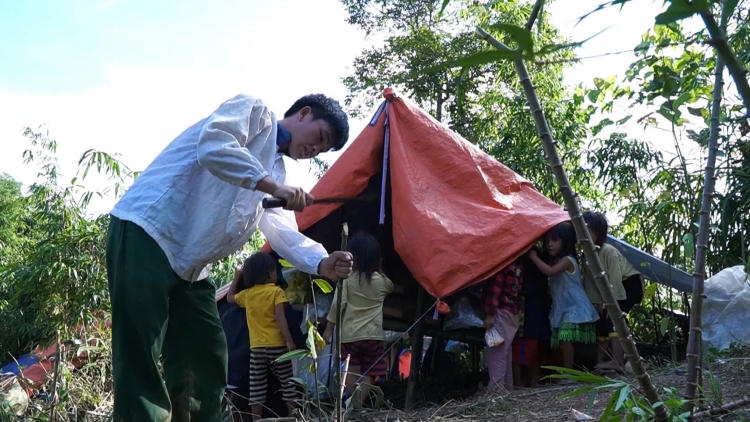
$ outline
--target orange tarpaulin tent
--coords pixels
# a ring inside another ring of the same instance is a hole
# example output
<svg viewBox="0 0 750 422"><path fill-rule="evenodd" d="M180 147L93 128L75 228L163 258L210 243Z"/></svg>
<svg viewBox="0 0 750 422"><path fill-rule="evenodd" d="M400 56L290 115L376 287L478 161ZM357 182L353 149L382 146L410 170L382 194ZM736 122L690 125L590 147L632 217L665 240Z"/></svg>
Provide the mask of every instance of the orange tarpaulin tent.
<svg viewBox="0 0 750 422"><path fill-rule="evenodd" d="M570 218L561 207L538 192L532 184L467 141L409 101L396 95L390 87L384 91L385 100L370 123L342 154L312 189L311 193L315 198L354 197L367 190L380 193L378 200L356 204L324 204L311 206L296 215L300 231L323 244L329 251L339 249L335 242L321 240L321 230L312 230L342 207L360 207L341 219L368 219L364 227L369 229L391 225L393 248L416 280L434 297L442 298L470 285L485 280L521 255L552 227ZM341 232L341 224L330 225L334 240Z"/></svg>

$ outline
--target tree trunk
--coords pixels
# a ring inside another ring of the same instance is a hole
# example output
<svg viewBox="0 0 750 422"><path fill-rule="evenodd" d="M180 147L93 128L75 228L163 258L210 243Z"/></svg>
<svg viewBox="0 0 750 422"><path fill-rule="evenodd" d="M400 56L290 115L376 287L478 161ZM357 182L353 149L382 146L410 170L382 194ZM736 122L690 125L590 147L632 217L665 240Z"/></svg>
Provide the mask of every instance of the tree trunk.
<svg viewBox="0 0 750 422"><path fill-rule="evenodd" d="M687 354L687 383L685 392L686 410L692 413L694 409L694 401L698 387L698 377L702 370L701 356L702 324L702 299L706 269L708 235L709 229L711 205L716 180L715 169L720 125L721 105L723 82L722 78L724 67L722 56L716 53L715 82L713 91L707 161L705 169L702 201L699 219L693 280L692 302L690 316L690 327Z"/></svg>
<svg viewBox="0 0 750 422"><path fill-rule="evenodd" d="M537 132L541 139L543 147L562 195L588 263L595 276L595 280L599 289L602 293L606 308L612 320L628 359L647 399L653 405L660 401L657 391L654 386L637 351L634 340L631 336L623 313L613 295L612 290L581 213L577 201L577 194L572 190L568 178L556 149L556 143L551 134L550 130L526 67L522 59L515 59L514 63L536 125ZM509 50L509 48L477 26L477 32L480 37L499 50ZM538 15L544 0L537 0L530 17L525 28L530 31ZM667 413L663 403L655 408L657 420L662 421L667 421Z"/></svg>

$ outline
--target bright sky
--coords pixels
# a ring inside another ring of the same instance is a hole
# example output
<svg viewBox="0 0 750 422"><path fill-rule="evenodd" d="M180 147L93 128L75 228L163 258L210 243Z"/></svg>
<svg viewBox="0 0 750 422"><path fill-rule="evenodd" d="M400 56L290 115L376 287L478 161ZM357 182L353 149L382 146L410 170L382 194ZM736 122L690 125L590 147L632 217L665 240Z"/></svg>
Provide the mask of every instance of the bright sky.
<svg viewBox="0 0 750 422"><path fill-rule="evenodd" d="M280 116L296 98L309 93L324 93L343 101L346 91L341 82L354 58L370 43L361 32L346 23L344 7L336 0L159 0L72 0L64 2L33 0L0 0L0 146L0 170L27 184L33 182L37 170L22 163L21 153L28 145L21 136L22 127L44 124L58 144L59 159L64 176L71 179L81 153L91 148L122 155L122 159L131 169L142 170L181 131L212 112L219 104L241 92L261 98ZM622 11L615 9L599 12L575 27L577 18L594 9L602 0L558 0L549 7L556 25L572 40L582 40L611 25L608 30L576 51L580 57L631 49L640 42L640 35L653 25L653 18L662 8L662 1L635 0ZM566 84L590 83L595 76L621 75L634 58L631 53L584 61L566 74ZM289 182L309 189L316 180L306 164L289 162ZM91 213L107 212L113 204L112 198L92 204ZM351 121L352 141L364 127L364 121ZM324 158L333 161L338 154L327 154Z"/></svg>

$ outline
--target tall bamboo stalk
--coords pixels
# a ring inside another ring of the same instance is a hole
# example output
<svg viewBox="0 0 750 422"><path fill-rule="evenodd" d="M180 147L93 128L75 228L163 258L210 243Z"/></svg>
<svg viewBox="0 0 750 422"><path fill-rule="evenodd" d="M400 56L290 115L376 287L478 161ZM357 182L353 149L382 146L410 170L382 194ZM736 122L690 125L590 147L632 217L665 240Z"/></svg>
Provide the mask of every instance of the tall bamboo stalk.
<svg viewBox="0 0 750 422"><path fill-rule="evenodd" d="M735 53L728 42L725 29L719 25L711 12L709 8L700 12L701 17L711 38L711 43L718 54L724 62L728 71L735 83L738 92L741 98L747 114L750 115L750 85L747 78L748 71L737 57ZM722 18L722 25L725 25L724 19L729 17Z"/></svg>
<svg viewBox="0 0 750 422"><path fill-rule="evenodd" d="M335 317L335 334L336 340L334 343L334 356L336 380L338 382L336 391L341 393L336 396L336 422L343 422L343 387L345 381L342 376L341 365L341 339L342 307L342 298L343 294L344 280L338 280L337 311ZM347 251L348 225L345 221L342 228L341 251Z"/></svg>
<svg viewBox="0 0 750 422"><path fill-rule="evenodd" d="M603 296L606 308L613 322L616 331L643 392L647 399L652 405L660 402L658 394L637 351L635 343L631 336L623 313L614 297L607 277L579 208L577 201L577 195L572 189L556 148L556 142L553 138L548 124L526 67L522 59L515 59L514 64L530 108L538 134L541 139L544 150L560 190L588 263L594 274L597 285ZM507 51L511 49L493 37L481 28L477 27L477 35L497 49ZM530 31L543 4L544 0L537 0L531 15L526 25L526 29ZM655 407L657 421L667 421L667 413L663 404Z"/></svg>
<svg viewBox="0 0 750 422"><path fill-rule="evenodd" d="M698 377L702 370L701 356L702 324L702 305L708 245L708 239L711 205L716 179L715 170L720 123L724 63L721 55L716 52L715 81L710 119L710 132L708 142L708 153L704 176L704 181L702 201L699 217L699 222L693 278L693 286L688 347L687 354L687 382L685 391L686 405L686 411L693 412L694 408L694 401L698 387Z"/></svg>

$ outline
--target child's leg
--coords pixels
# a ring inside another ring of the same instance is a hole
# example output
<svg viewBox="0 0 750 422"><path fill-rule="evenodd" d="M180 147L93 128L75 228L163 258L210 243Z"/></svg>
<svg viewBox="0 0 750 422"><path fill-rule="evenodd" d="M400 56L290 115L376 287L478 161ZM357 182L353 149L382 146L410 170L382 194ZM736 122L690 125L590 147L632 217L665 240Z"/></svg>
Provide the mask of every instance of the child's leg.
<svg viewBox="0 0 750 422"><path fill-rule="evenodd" d="M564 367L571 369L574 367L574 343L567 341L560 341L560 347L562 351L563 359L563 363Z"/></svg>
<svg viewBox="0 0 750 422"><path fill-rule="evenodd" d="M249 392L248 397L251 407L251 412L254 420L261 419L263 410L263 404L265 401L268 382L267 370L270 363L267 354L266 348L252 348L250 352Z"/></svg>
<svg viewBox="0 0 750 422"><path fill-rule="evenodd" d="M537 361L532 363L529 367L529 378L528 387L536 387L539 383L541 376L541 364Z"/></svg>
<svg viewBox="0 0 750 422"><path fill-rule="evenodd" d="M294 405L298 398L296 389L292 379L294 376L293 366L292 361L276 362L274 361L289 351L285 346L268 348L270 367L272 372L280 381L282 389L282 396L288 407L290 418L294 413Z"/></svg>
<svg viewBox="0 0 750 422"><path fill-rule="evenodd" d="M512 368L513 376L513 383L514 387L526 387L525 382L525 380L523 376L522 369L521 365L515 364L513 364L513 370Z"/></svg>

